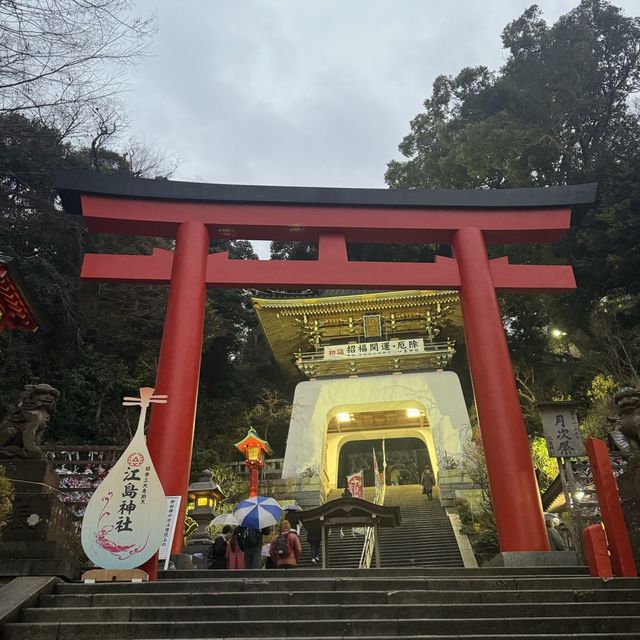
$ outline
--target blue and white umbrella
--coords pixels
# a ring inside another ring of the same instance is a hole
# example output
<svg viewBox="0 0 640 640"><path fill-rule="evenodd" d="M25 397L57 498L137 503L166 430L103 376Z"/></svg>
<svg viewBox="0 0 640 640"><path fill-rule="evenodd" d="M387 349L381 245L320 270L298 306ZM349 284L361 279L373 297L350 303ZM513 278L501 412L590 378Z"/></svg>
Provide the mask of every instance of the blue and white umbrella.
<svg viewBox="0 0 640 640"><path fill-rule="evenodd" d="M240 526L250 528L261 529L275 525L278 523L282 514L282 508L274 498L255 496L239 502L233 513L234 517L238 520Z"/></svg>

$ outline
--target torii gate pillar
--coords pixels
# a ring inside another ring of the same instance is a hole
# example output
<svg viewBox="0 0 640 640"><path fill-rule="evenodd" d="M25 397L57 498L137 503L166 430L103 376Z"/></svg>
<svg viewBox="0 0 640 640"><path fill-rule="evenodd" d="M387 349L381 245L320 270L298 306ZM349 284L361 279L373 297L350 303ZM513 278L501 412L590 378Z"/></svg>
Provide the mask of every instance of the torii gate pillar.
<svg viewBox="0 0 640 640"><path fill-rule="evenodd" d="M199 381L203 338L206 291L206 272L209 241L209 235L206 226L200 222L188 221L182 223L177 230L174 257L155 387L157 392L168 396L168 401L161 411L152 411L147 437L149 451L166 495L183 496L177 518L178 523L183 523L186 511L185 490L189 483L190 467ZM172 553L180 553L182 549L182 532L178 525L172 548ZM155 562L150 561L147 568L154 574Z"/></svg>
<svg viewBox="0 0 640 640"><path fill-rule="evenodd" d="M547 536L538 489L532 466L526 429L521 410L511 362L483 235L479 229L466 227L456 232L453 237L453 245L460 275L460 295L468 359L487 466L496 521L501 551L535 550L544 551L549 549ZM514 500L518 503L517 516L501 517L511 512Z"/></svg>

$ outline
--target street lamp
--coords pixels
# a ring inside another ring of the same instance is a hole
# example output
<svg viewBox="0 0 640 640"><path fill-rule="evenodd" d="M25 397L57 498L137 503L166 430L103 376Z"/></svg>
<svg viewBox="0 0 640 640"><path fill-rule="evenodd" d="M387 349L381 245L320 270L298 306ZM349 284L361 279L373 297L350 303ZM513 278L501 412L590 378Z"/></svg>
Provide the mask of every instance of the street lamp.
<svg viewBox="0 0 640 640"><path fill-rule="evenodd" d="M206 469L201 472L198 481L189 485L188 489L189 515L197 523L198 527L189 540L188 545L191 546L201 544L210 544L211 540L207 527L216 515L215 509L219 501L225 497L219 485L212 480L212 473L210 469Z"/></svg>
<svg viewBox="0 0 640 640"><path fill-rule="evenodd" d="M246 436L234 445L245 457L245 465L250 471L250 484L248 497L254 497L258 495L258 470L264 468L265 464L264 459L265 455L271 455L272 451L267 441L260 438L253 428L250 428Z"/></svg>

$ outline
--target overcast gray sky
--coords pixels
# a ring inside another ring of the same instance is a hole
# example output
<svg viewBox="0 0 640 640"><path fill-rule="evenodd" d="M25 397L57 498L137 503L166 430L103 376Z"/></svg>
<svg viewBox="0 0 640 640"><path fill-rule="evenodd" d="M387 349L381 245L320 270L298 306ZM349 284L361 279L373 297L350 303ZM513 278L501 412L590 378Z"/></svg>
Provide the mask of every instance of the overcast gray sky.
<svg viewBox="0 0 640 640"><path fill-rule="evenodd" d="M227 183L370 187L383 187L387 161L399 157L397 147L430 90L437 74L454 74L466 66L484 65L496 70L505 61L499 34L507 23L520 15L533 2L522 0L187 0L137 0L142 11L157 11L159 30L147 58L132 71L127 108L132 135L176 155L181 162L174 179ZM578 4L578 0L538 0L549 24ZM640 0L617 0L628 16L640 14Z"/></svg>

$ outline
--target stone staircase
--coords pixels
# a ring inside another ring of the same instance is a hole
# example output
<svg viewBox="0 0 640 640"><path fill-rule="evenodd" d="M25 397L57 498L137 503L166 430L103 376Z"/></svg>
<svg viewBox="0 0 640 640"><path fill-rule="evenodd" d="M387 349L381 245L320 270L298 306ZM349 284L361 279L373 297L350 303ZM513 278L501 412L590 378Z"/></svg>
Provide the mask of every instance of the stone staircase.
<svg viewBox="0 0 640 640"><path fill-rule="evenodd" d="M384 506L399 506L401 514L401 526L395 529L383 528L379 530L381 561L382 567L422 566L463 567L464 565L453 528L445 511L436 499L430 501L422 493L422 487L418 485L387 486Z"/></svg>
<svg viewBox="0 0 640 640"><path fill-rule="evenodd" d="M332 529L328 539L329 568L358 568L364 543L364 536L359 533L354 534L351 527L345 527L341 529L336 527ZM300 561L300 566L311 566L310 548L306 541L306 532L303 527L301 534L303 551ZM343 489L331 490L327 496L327 502L341 497ZM364 499L373 501L375 496L375 488L366 487L364 491Z"/></svg>
<svg viewBox="0 0 640 640"><path fill-rule="evenodd" d="M323 570L298 568L293 570L164 572L159 581L151 583L106 583L100 584L58 583L50 595L41 596L34 607L22 610L20 621L4 625L0 630L1 640L137 640L183 638L205 639L296 638L335 640L348 637L373 640L385 638L483 640L580 638L584 640L640 639L640 580L624 578L609 580L590 578L578 568L497 569L403 568L359 570Z"/></svg>
<svg viewBox="0 0 640 640"><path fill-rule="evenodd" d="M401 524L398 528L379 528L381 559L382 567L422 566L447 567L463 567L463 562L454 532L447 514L436 499L429 501L422 493L422 487L418 485L404 485L386 487L385 506L400 506ZM333 529L328 539L330 568L358 568L364 539L360 534L353 535L352 529L344 527L341 532L337 527ZM301 535L303 551L300 561L301 566L312 566L309 547L306 543L306 534L303 528ZM374 488L365 488L365 499L373 500L375 492ZM341 490L334 491L328 495L328 500L340 498Z"/></svg>

